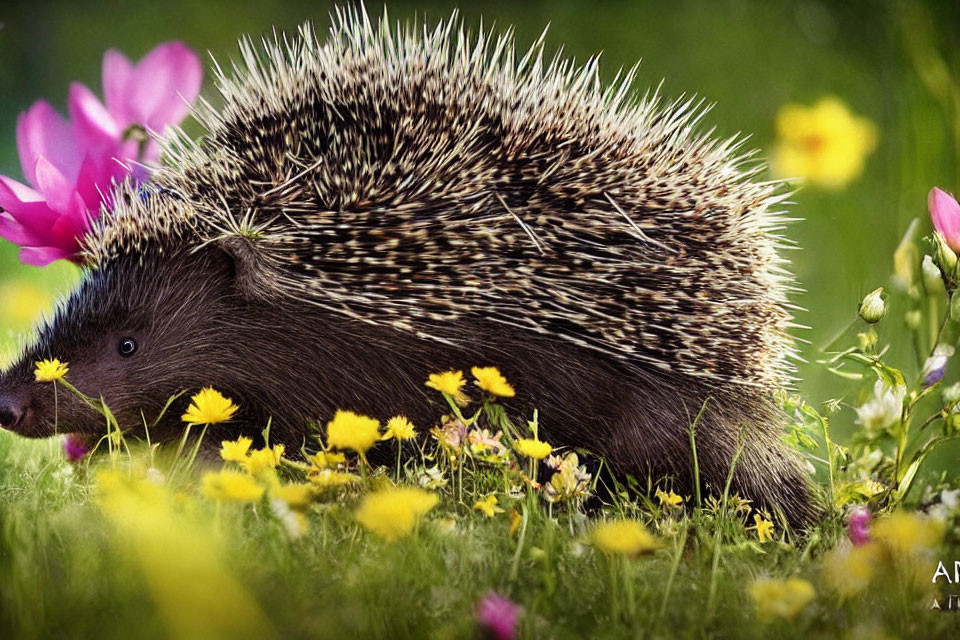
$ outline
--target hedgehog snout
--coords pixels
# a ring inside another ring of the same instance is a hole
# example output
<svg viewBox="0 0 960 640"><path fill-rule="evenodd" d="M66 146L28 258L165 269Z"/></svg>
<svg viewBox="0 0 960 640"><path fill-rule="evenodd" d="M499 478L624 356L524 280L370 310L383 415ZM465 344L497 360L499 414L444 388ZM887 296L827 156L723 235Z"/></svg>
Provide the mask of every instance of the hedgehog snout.
<svg viewBox="0 0 960 640"><path fill-rule="evenodd" d="M6 429L15 431L22 427L29 413L25 399L22 394L9 391L0 391L0 426Z"/></svg>

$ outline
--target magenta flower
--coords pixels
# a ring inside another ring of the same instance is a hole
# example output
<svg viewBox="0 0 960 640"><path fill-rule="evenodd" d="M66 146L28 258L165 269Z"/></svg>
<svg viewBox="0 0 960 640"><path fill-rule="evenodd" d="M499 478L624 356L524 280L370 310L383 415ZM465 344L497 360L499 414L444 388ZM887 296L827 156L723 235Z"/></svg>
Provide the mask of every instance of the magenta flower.
<svg viewBox="0 0 960 640"><path fill-rule="evenodd" d="M940 189L935 187L928 193L928 206L935 229L943 235L951 249L955 251L960 251L960 205L954 197Z"/></svg>
<svg viewBox="0 0 960 640"><path fill-rule="evenodd" d="M485 630L489 637L499 640L512 640L515 635L515 627L522 608L510 600L501 596L494 592L491 592L478 601L475 611L475 617L478 622Z"/></svg>
<svg viewBox="0 0 960 640"><path fill-rule="evenodd" d="M859 546L865 544L870 541L869 530L869 525L871 517L870 511L865 507L857 507L852 510L848 520L849 536L851 541L854 546Z"/></svg>
<svg viewBox="0 0 960 640"><path fill-rule="evenodd" d="M68 461L74 463L80 460L89 453L89 449L87 447L82 441L71 435L66 435L63 440L63 449Z"/></svg>
<svg viewBox="0 0 960 640"><path fill-rule="evenodd" d="M108 196L112 184L135 171L134 163L156 160L157 144L146 137L146 131L161 131L166 126L179 123L198 94L203 73L196 55L181 43L166 43L157 47L134 67L120 52L108 51L104 58L104 84L107 106L103 105L89 89L77 83L70 87L69 107L72 122L65 120L46 101L39 101L17 120L17 142L23 173L28 185L0 175L0 236L21 246L20 259L26 264L42 266L59 259L79 260L82 239L98 215L102 206L111 207ZM142 168L137 168L135 178L144 180L147 176Z"/></svg>

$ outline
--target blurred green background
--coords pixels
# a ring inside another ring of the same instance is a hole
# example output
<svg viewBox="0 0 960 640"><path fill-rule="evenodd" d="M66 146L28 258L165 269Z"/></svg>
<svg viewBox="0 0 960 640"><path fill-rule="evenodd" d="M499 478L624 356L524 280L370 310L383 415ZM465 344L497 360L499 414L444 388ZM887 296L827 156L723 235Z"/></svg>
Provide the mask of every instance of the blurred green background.
<svg viewBox="0 0 960 640"><path fill-rule="evenodd" d="M796 193L792 213L801 219L787 233L801 248L790 255L800 284L807 290L795 300L809 311L798 314L798 322L812 329L797 331L807 361L815 361L821 348L849 324L864 293L889 282L892 253L909 221L918 216L927 231L926 194L934 184L954 193L960 188L959 152L960 2L788 2L768 0L728 0L712 2L593 2L589 1L513 2L459 5L468 25L515 25L519 44L526 47L550 24L546 40L549 51L562 45L567 54L581 61L602 51L601 74L607 79L642 58L637 87L641 91L662 81L666 98L696 93L716 105L704 121L721 135L751 133L751 144L766 154L773 148L777 109L789 102L808 104L827 94L841 98L852 111L876 123L879 143L862 176L841 190L805 188ZM0 12L0 173L22 180L15 144L15 119L37 99L46 98L64 112L68 83L80 80L100 94L100 62L105 48L117 47L136 60L159 42L177 38L224 61L235 54L238 35L293 29L309 18L325 31L332 3L268 0L222 2L119 0L111 2L6 2ZM19 265L13 246L0 241L0 350L9 348L48 302L51 291L70 285L77 273L69 264L40 269ZM816 403L838 394L836 381L814 365L800 365L800 389ZM431 20L447 17L456 2L389 2L391 17L404 20L425 15ZM369 3L369 12L379 14L382 4ZM912 357L902 363L912 373ZM214 94L208 80L204 94Z"/></svg>

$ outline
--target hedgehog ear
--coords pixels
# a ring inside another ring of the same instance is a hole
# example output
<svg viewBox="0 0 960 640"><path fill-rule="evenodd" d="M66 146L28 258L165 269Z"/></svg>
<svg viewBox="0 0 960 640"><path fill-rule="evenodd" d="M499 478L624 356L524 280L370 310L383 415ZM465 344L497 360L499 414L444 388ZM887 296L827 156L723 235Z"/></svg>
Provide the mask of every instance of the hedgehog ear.
<svg viewBox="0 0 960 640"><path fill-rule="evenodd" d="M269 270L263 257L262 252L256 245L254 239L239 235L230 235L218 240L217 245L229 260L231 265L234 282L237 291L247 299L260 299L268 297L270 289L269 284Z"/></svg>

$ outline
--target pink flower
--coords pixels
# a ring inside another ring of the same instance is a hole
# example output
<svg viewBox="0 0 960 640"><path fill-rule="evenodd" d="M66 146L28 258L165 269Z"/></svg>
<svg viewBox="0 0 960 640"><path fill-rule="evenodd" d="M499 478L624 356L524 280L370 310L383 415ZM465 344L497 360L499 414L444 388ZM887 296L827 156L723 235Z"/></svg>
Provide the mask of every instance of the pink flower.
<svg viewBox="0 0 960 640"><path fill-rule="evenodd" d="M869 509L862 507L857 507L852 510L848 520L849 536L851 541L854 546L859 546L865 544L870 541L869 530L869 526L871 515Z"/></svg>
<svg viewBox="0 0 960 640"><path fill-rule="evenodd" d="M69 462L77 462L89 453L87 446L82 441L71 435L65 435L63 442L63 450Z"/></svg>
<svg viewBox="0 0 960 640"><path fill-rule="evenodd" d="M951 249L955 251L960 251L960 205L954 197L940 189L935 187L928 193L928 206L935 229L943 235Z"/></svg>
<svg viewBox="0 0 960 640"><path fill-rule="evenodd" d="M103 205L111 207L108 196L112 183L123 179L133 171L133 162L153 161L157 156L156 143L134 133L137 125L145 131L161 131L166 126L179 123L189 110L188 103L197 98L202 80L202 70L197 56L180 42L160 44L134 67L121 53L111 50L105 54L103 68L106 106L85 86L75 83L70 87L69 108L72 122L65 120L46 101L39 101L18 119L17 140L22 170L28 185L0 175L0 236L21 246L20 259L27 264L42 266L61 258L78 261L82 239ZM146 179L146 172L138 167L135 178Z"/></svg>
<svg viewBox="0 0 960 640"><path fill-rule="evenodd" d="M489 637L499 640L510 640L514 639L517 620L522 609L512 601L491 591L476 604L475 617L478 622L487 632Z"/></svg>

